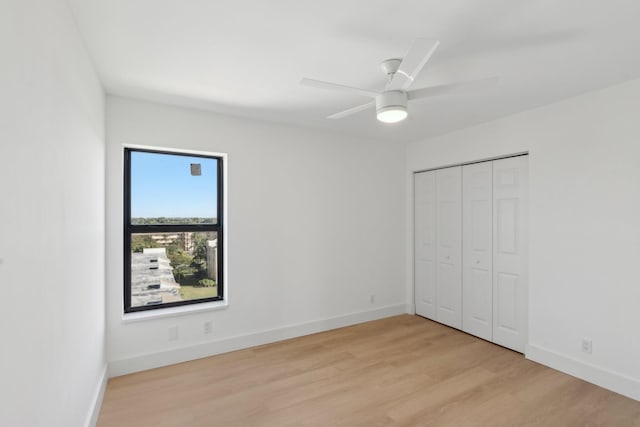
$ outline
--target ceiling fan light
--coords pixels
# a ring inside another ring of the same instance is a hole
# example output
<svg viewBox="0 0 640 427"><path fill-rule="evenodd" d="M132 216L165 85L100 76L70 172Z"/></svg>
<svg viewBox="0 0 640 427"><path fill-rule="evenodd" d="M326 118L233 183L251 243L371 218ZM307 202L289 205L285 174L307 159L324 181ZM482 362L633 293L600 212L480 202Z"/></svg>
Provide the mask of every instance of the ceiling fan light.
<svg viewBox="0 0 640 427"><path fill-rule="evenodd" d="M408 98L406 92L397 90L399 91L385 91L376 97L376 106L377 118L380 122L387 123L396 123L406 119L408 114L407 107Z"/></svg>
<svg viewBox="0 0 640 427"><path fill-rule="evenodd" d="M390 106L377 109L377 117L378 121L385 123L396 123L404 120L407 118L408 114L406 107L402 106Z"/></svg>

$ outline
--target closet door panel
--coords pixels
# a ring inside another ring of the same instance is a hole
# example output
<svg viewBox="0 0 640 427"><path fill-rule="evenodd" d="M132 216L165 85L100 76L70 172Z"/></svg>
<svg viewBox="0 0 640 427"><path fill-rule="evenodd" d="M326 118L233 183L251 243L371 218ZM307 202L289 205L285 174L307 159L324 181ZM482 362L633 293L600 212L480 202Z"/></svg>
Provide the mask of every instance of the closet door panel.
<svg viewBox="0 0 640 427"><path fill-rule="evenodd" d="M457 167L436 170L436 183L437 205L436 209L437 239L436 255L437 259L436 275L437 285L436 320L442 323L459 329L462 328L462 292L461 259L462 254L461 237L462 167Z"/></svg>
<svg viewBox="0 0 640 427"><path fill-rule="evenodd" d="M488 340L492 340L493 328L493 261L493 168L492 161L463 166L463 255L462 259L463 279L463 324L462 329L466 332Z"/></svg>
<svg viewBox="0 0 640 427"><path fill-rule="evenodd" d="M416 314L435 320L436 316L436 180L434 171L414 174L414 281Z"/></svg>
<svg viewBox="0 0 640 427"><path fill-rule="evenodd" d="M493 316L493 341L499 344L523 353L527 338L527 300L528 296L527 271L527 239L526 226L527 222L528 184L527 178L528 160L526 156L510 158L493 161L494 173L494 231Z"/></svg>

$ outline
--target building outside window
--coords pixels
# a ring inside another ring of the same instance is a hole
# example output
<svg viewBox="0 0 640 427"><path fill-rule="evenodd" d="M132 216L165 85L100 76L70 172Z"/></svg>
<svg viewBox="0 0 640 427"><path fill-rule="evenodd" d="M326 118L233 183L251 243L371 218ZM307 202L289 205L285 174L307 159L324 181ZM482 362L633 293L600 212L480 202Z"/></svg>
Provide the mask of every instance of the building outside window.
<svg viewBox="0 0 640 427"><path fill-rule="evenodd" d="M223 157L125 148L124 193L124 312L132 312L222 300L224 291L222 280L224 223L223 218Z"/></svg>

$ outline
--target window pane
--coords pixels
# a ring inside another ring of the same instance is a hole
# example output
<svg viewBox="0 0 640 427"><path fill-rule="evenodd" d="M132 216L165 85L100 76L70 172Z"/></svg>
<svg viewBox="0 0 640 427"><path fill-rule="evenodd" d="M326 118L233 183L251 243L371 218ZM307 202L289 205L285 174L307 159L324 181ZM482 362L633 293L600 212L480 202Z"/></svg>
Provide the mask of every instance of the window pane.
<svg viewBox="0 0 640 427"><path fill-rule="evenodd" d="M216 231L206 232L142 233L131 234L131 307L155 305L188 300L218 297L218 241Z"/></svg>
<svg viewBox="0 0 640 427"><path fill-rule="evenodd" d="M131 186L131 224L216 224L218 215L217 197L218 159L178 155L131 151Z"/></svg>

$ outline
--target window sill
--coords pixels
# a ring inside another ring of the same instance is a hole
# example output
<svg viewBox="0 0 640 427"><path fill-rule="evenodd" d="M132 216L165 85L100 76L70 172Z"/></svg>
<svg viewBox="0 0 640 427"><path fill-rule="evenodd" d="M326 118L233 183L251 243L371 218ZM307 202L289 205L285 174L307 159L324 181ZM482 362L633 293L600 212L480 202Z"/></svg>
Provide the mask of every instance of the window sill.
<svg viewBox="0 0 640 427"><path fill-rule="evenodd" d="M156 319L170 317L174 317L209 311L224 309L228 306L227 300L217 301L191 305L157 309L147 311L128 313L124 313L122 317L123 323L129 323Z"/></svg>

